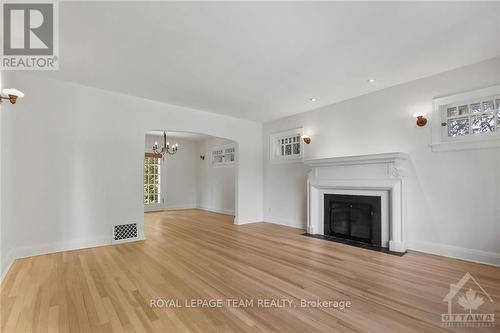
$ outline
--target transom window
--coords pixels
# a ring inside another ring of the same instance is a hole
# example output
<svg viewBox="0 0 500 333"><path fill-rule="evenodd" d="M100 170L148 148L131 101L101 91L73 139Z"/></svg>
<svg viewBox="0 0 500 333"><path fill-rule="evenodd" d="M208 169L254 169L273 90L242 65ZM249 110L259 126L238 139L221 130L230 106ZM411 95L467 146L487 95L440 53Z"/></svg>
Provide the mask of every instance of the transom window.
<svg viewBox="0 0 500 333"><path fill-rule="evenodd" d="M161 158L153 157L145 157L144 164L144 204L148 205L151 204L159 204L161 199L160 194L161 164Z"/></svg>
<svg viewBox="0 0 500 333"><path fill-rule="evenodd" d="M474 100L466 103L457 103L446 105L446 119L445 126L447 126L448 132L447 130L448 137L460 137L472 135L478 135L500 131L500 96L495 96Z"/></svg>
<svg viewBox="0 0 500 333"><path fill-rule="evenodd" d="M217 166L230 165L235 163L236 159L236 148L234 144L230 144L230 145L219 146L212 149L212 165Z"/></svg>
<svg viewBox="0 0 500 333"><path fill-rule="evenodd" d="M433 99L433 113L431 118L432 124L431 128L432 136L432 142L431 147L433 151L444 151L470 149L478 149L500 147L500 85L496 85L480 89L447 96L439 97Z"/></svg>
<svg viewBox="0 0 500 333"><path fill-rule="evenodd" d="M303 129L299 128L271 135L270 140L270 145L271 159L275 161L282 161L302 159L303 155L303 146L301 136L303 133Z"/></svg>
<svg viewBox="0 0 500 333"><path fill-rule="evenodd" d="M281 157L296 156L300 156L301 149L300 140L300 135L296 134L295 134L291 136L287 136L279 139L278 140L279 151L278 152Z"/></svg>

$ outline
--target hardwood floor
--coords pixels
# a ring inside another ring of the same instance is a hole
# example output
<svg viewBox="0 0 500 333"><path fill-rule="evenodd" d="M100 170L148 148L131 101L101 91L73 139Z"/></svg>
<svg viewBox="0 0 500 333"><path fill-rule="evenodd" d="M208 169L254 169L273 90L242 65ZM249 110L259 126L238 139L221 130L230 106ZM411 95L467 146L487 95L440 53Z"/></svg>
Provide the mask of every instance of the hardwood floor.
<svg viewBox="0 0 500 333"><path fill-rule="evenodd" d="M147 241L58 253L16 260L1 286L1 332L209 332L214 331L263 332L473 332L482 331L499 332L500 322L493 328L462 328L441 326L441 313L447 313L447 304L442 300L448 292L450 283L457 283L466 272L470 272L493 299L493 304L486 299L480 310L500 316L500 268L414 252L399 257L303 236L301 230L265 223L234 226L228 216L196 210L146 213L145 222ZM208 299L221 300L225 306L218 308L160 307L161 301L156 301L157 307L150 307L150 299L177 300L183 307L186 300ZM349 300L353 306L342 310L333 308L299 307L301 300ZM263 308L257 299L290 300L292 306ZM228 307L227 299L254 301L253 307Z"/></svg>

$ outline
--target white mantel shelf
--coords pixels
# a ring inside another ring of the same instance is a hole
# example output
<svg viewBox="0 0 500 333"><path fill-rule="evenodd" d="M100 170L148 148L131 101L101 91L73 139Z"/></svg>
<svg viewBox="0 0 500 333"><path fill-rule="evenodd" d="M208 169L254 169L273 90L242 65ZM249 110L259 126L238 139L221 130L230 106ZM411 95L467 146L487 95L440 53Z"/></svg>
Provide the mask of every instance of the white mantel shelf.
<svg viewBox="0 0 500 333"><path fill-rule="evenodd" d="M326 158L305 160L304 163L313 167L334 166L349 165L372 164L382 164L393 163L398 161L402 161L409 160L409 155L405 153L399 152L394 152L390 153L385 153L373 154L350 156L345 156Z"/></svg>

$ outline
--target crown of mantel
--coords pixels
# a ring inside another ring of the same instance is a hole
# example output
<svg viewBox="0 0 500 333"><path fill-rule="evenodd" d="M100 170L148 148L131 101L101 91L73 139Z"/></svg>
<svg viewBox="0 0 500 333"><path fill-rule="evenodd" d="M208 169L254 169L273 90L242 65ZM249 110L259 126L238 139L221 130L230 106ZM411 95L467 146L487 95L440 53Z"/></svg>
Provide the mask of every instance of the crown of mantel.
<svg viewBox="0 0 500 333"><path fill-rule="evenodd" d="M347 156L343 156L327 158L305 160L304 163L313 167L325 167L329 166L350 165L373 164L386 164L402 162L410 159L409 158L408 154L400 152L390 152L392 153L369 154L365 155Z"/></svg>

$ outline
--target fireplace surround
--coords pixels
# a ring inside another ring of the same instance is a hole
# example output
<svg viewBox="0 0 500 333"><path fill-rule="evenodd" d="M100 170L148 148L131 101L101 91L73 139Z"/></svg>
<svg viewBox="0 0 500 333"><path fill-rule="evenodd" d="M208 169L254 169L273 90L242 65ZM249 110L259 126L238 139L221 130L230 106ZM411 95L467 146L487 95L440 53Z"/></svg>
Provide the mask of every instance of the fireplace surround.
<svg viewBox="0 0 500 333"><path fill-rule="evenodd" d="M390 153L308 160L304 161L311 167L307 182L307 233L313 235L325 235L325 195L347 195L369 196L379 198L381 206L380 211L380 246L388 248L393 252L406 253L406 238L404 225L405 219L405 179L408 173L409 158L406 154L398 152Z"/></svg>

